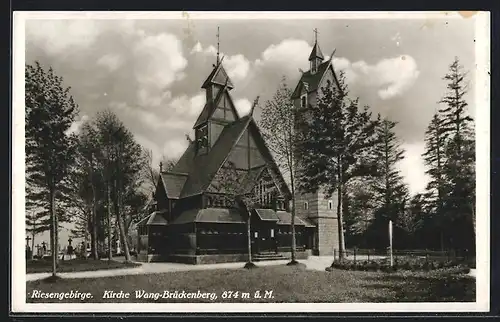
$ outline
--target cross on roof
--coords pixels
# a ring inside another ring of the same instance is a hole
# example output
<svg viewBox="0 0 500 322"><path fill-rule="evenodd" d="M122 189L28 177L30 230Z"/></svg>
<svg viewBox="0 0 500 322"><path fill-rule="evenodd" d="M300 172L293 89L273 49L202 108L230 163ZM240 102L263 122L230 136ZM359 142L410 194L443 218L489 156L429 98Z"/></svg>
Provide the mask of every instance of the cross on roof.
<svg viewBox="0 0 500 322"><path fill-rule="evenodd" d="M217 36L216 34L217 40L217 65L219 65L219 55L220 39L220 32L219 32L220 30L218 26L217 31Z"/></svg>
<svg viewBox="0 0 500 322"><path fill-rule="evenodd" d="M314 29L313 30L314 34L315 32L315 42L317 42L317 37L318 33L319 33L317 28L316 28Z"/></svg>

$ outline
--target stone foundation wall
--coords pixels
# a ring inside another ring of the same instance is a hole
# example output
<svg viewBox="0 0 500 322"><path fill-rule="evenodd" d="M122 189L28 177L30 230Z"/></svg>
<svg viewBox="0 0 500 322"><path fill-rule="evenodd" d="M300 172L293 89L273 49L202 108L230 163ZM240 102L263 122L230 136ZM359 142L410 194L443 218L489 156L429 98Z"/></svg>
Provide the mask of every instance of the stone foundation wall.
<svg viewBox="0 0 500 322"><path fill-rule="evenodd" d="M334 249L339 249L338 230L338 223L337 218L317 218L318 226L318 242L317 255L324 256L328 256L333 255Z"/></svg>
<svg viewBox="0 0 500 322"><path fill-rule="evenodd" d="M163 257L159 255L142 255L137 256L137 261L148 262L170 262L190 264L194 265L201 264L213 264L217 263L240 262L247 262L248 254L218 254L200 255L178 254L170 255L166 257ZM296 251L296 258L299 260L303 260L308 258L311 252L309 249L304 251ZM291 259L291 252L280 252L279 254L283 255L287 259Z"/></svg>
<svg viewBox="0 0 500 322"><path fill-rule="evenodd" d="M306 250L304 251L296 251L296 259L299 260L303 260L308 259L308 258L310 254L310 250ZM285 258L290 259L291 259L291 252L281 252L279 253L285 257Z"/></svg>

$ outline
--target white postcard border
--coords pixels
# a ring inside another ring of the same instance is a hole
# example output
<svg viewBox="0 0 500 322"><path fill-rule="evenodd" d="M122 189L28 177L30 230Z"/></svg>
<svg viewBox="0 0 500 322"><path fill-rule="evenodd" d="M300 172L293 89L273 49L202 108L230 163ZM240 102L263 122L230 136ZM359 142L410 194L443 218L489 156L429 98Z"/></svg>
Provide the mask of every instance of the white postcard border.
<svg viewBox="0 0 500 322"><path fill-rule="evenodd" d="M11 310L16 313L27 312L45 313L66 312L118 312L122 313L141 312L172 313L216 312L462 312L484 312L489 310L490 292L490 215L489 211L490 179L490 30L490 12L327 12L58 12L13 12L13 55L12 164L12 249L23 249L24 235L18 232L25 231L25 159L24 106L25 22L29 19L228 19L429 19L474 19L476 23L476 93L475 97L476 111L475 119L476 123L476 226L479 233L476 237L477 274L476 279L476 302L468 303L249 303L160 303L133 304L129 303L60 303L40 304L26 303L26 280L24 252L16 251L11 253L12 259L11 282Z"/></svg>

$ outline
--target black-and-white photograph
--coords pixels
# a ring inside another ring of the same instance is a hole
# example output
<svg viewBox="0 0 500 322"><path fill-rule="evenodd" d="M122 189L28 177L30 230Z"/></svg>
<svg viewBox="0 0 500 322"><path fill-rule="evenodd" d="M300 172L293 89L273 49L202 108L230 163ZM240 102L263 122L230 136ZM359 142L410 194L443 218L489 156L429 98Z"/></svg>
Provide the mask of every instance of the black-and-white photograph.
<svg viewBox="0 0 500 322"><path fill-rule="evenodd" d="M20 13L14 15L13 198L13 300L20 311L70 312L100 310L126 312L171 312L169 308L186 312L238 310L299 311L488 311L489 299L489 12L370 13L366 12L251 13L235 12L75 13Z"/></svg>

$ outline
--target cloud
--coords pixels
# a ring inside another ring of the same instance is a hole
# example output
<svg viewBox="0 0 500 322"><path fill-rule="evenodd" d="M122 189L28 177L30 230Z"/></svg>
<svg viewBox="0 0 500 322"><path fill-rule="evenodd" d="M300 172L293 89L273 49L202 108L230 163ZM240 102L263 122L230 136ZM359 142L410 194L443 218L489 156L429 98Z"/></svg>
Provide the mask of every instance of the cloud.
<svg viewBox="0 0 500 322"><path fill-rule="evenodd" d="M169 159L173 158L174 159L179 158L186 149L188 145L187 137L180 136L178 135L166 141L162 144L158 144L154 142L146 137L140 134L135 134L134 136L137 143L138 143L144 148L148 150L152 151L152 162L153 166L157 166L164 156Z"/></svg>
<svg viewBox="0 0 500 322"><path fill-rule="evenodd" d="M165 89L180 77L183 77L181 73L187 65L187 60L183 57L181 41L175 36L170 34L162 33L162 34L143 36L140 40L136 42L133 48L134 58L136 63L135 70L135 74L139 87L139 95L144 96L144 91L147 91L147 95L159 98L163 96Z"/></svg>
<svg viewBox="0 0 500 322"><path fill-rule="evenodd" d="M242 116L246 115L250 112L252 105L252 104L249 100L245 98L243 98L235 100L234 105L235 103L235 107L238 113L238 115Z"/></svg>
<svg viewBox="0 0 500 322"><path fill-rule="evenodd" d="M105 55L98 59L97 61L97 65L103 66L107 68L110 71L114 71L120 67L123 63L123 59L120 55L116 54L105 54Z"/></svg>
<svg viewBox="0 0 500 322"><path fill-rule="evenodd" d="M122 102L114 102L110 104L111 109L115 111L122 119L126 118L136 123L139 122L143 125L140 126L155 131L168 130L174 132L182 133L190 131L194 121L194 117L188 117L184 114L176 112L176 109L170 106L166 106L163 110L156 111L134 107Z"/></svg>
<svg viewBox="0 0 500 322"><path fill-rule="evenodd" d="M425 147L424 143L416 143L414 144L403 144L402 147L405 151L404 155L404 159L399 162L398 166L403 176L405 181L408 185L411 195L424 191L429 180L429 177L425 174L426 168L421 155L425 152Z"/></svg>
<svg viewBox="0 0 500 322"><path fill-rule="evenodd" d="M279 67L283 69L292 69L296 73L298 68L308 69L308 57L313 47L303 40L291 39L286 39L276 45L272 44L261 53L261 58L256 61L256 65L259 66L264 67L272 65L274 67Z"/></svg>
<svg viewBox="0 0 500 322"><path fill-rule="evenodd" d="M251 63L245 56L241 54L232 55L227 55L221 52L220 57L224 57L224 66L229 76L234 82L238 82L244 80L247 76L249 74ZM193 54L201 53L202 54L209 57L216 57L217 49L212 45L205 48L198 41L192 49L190 53Z"/></svg>
<svg viewBox="0 0 500 322"><path fill-rule="evenodd" d="M171 158L178 158L183 154L186 149L188 145L188 140L184 137L185 138L180 138L168 140L166 142L163 146L163 151L162 155L170 159Z"/></svg>
<svg viewBox="0 0 500 322"><path fill-rule="evenodd" d="M94 20L37 20L28 20L26 24L26 37L37 46L43 49L48 55L59 55L68 56L73 52L88 48L96 39L100 32Z"/></svg>
<svg viewBox="0 0 500 322"><path fill-rule="evenodd" d="M87 115L82 115L79 120L75 120L71 125L66 132L66 135L75 134L79 133L80 128L89 118L89 116Z"/></svg>
<svg viewBox="0 0 500 322"><path fill-rule="evenodd" d="M235 81L239 81L245 79L249 72L250 68L250 63L243 55L240 54L232 56L229 56L224 59L224 61L229 77Z"/></svg>
<svg viewBox="0 0 500 322"><path fill-rule="evenodd" d="M204 93L200 93L196 95L191 97L184 95L182 95L174 98L168 105L179 114L186 114L192 116L198 116L202 109L205 104L206 98Z"/></svg>
<svg viewBox="0 0 500 322"><path fill-rule="evenodd" d="M190 52L191 54L196 53L202 52L203 50L202 46L200 42L197 42Z"/></svg>
<svg viewBox="0 0 500 322"><path fill-rule="evenodd" d="M364 61L358 61L351 64L346 58L334 59L334 65L336 69L345 71L349 85L356 83L360 83L367 86L375 87L380 98L384 100L399 96L409 90L416 81L420 73L416 62L413 57L406 55L396 57L383 59L373 65L370 65Z"/></svg>

